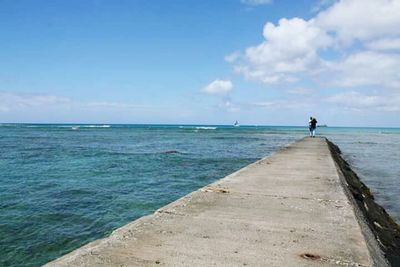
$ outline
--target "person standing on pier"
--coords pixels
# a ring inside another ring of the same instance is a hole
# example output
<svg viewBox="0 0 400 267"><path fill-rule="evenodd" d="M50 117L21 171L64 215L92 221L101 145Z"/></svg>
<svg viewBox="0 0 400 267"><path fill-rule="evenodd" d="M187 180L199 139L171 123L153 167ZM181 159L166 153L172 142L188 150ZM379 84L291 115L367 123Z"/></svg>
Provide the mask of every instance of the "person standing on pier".
<svg viewBox="0 0 400 267"><path fill-rule="evenodd" d="M315 137L315 131L317 126L317 122L316 118L310 117L309 124L310 137Z"/></svg>

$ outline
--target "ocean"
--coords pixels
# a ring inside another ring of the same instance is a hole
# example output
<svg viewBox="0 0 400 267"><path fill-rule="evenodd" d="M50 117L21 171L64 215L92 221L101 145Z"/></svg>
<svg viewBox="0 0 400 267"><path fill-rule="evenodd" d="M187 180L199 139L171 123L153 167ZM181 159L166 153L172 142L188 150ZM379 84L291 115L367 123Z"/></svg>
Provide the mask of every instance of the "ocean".
<svg viewBox="0 0 400 267"><path fill-rule="evenodd" d="M307 127L249 126L149 125L0 124L0 266L39 266L68 252L88 242L108 235L115 229L135 219L148 214L188 193L225 176L309 134ZM322 127L317 129L317 134L326 136L340 147L345 158L375 195L377 200L396 220L400 222L400 128L358 128Z"/></svg>

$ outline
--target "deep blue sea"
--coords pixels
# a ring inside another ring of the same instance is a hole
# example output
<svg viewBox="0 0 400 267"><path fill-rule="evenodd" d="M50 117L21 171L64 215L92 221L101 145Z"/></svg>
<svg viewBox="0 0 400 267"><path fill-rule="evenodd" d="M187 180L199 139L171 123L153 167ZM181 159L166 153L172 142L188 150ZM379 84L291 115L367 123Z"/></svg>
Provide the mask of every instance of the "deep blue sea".
<svg viewBox="0 0 400 267"><path fill-rule="evenodd" d="M144 215L151 213L160 207L190 192L227 175L306 135L307 127L228 126L132 125L78 125L56 124L0 124L0 266L39 266L68 252L90 241L107 235L116 228ZM400 222L400 129L376 128L328 128L318 128L318 134L326 136L340 146L345 157L352 165L362 179L371 189L378 200L396 220Z"/></svg>

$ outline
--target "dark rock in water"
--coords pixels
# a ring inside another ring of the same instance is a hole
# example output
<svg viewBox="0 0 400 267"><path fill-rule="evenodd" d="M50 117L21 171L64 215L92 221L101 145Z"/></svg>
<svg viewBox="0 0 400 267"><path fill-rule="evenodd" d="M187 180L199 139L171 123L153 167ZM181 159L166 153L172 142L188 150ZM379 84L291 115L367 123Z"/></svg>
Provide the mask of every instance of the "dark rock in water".
<svg viewBox="0 0 400 267"><path fill-rule="evenodd" d="M332 155L344 177L344 186L346 190L357 210L356 214L359 219L367 224L379 246L390 266L400 266L400 227L380 205L375 202L374 197L368 187L361 181L357 175L351 168L349 164L342 158L340 149L334 144L328 140L327 141ZM374 250L374 245L368 241L368 238L366 238L370 250L375 262L378 257L374 257L374 254L377 255ZM384 266L376 262L376 266Z"/></svg>
<svg viewBox="0 0 400 267"><path fill-rule="evenodd" d="M175 150L169 150L162 153L167 154L176 154L181 153L179 151Z"/></svg>

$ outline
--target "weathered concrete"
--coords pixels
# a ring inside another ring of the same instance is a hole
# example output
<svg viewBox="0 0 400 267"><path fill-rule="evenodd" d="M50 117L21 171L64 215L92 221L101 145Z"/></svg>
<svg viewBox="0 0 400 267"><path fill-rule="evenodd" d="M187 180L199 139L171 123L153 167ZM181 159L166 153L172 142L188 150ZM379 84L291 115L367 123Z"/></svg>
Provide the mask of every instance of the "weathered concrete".
<svg viewBox="0 0 400 267"><path fill-rule="evenodd" d="M371 266L372 262L365 241L351 205L342 188L337 168L325 140L321 138L305 138L274 154L242 169L208 186L198 190L160 209L154 214L139 219L116 230L107 238L92 242L48 264L47 266L246 266Z"/></svg>

